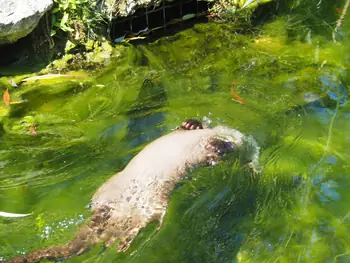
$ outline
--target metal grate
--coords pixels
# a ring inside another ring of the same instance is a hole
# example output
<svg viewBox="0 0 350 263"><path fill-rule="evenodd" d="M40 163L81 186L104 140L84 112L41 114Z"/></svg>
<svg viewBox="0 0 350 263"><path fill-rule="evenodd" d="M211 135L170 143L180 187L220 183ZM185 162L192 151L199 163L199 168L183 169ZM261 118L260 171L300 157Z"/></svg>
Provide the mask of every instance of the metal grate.
<svg viewBox="0 0 350 263"><path fill-rule="evenodd" d="M201 17L206 15L211 4L207 1L195 0L177 0L173 1L163 1L161 5L157 6L149 6L145 8L138 9L132 16L113 20L111 34L112 40L121 36L130 37L146 35L155 30L167 27L174 24L180 23L189 19Z"/></svg>

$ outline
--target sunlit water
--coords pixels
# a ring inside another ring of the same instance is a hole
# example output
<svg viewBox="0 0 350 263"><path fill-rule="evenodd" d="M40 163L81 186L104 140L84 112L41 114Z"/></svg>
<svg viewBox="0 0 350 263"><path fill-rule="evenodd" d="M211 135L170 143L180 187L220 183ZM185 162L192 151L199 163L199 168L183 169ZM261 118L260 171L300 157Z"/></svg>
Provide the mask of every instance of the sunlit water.
<svg viewBox="0 0 350 263"><path fill-rule="evenodd" d="M279 15L245 34L236 33L234 24L200 24L170 37L164 37L153 43L121 48L120 55L103 72L93 72L89 78L64 81L42 82L22 85L14 95L28 102L12 105L10 116L3 119L4 130L0 138L0 211L23 213L33 212L33 216L12 219L0 218L0 260L55 244L67 242L90 215L88 205L95 190L112 175L123 168L131 158L149 142L170 131L187 118L198 118L212 126L219 124L228 125L255 137L261 148L261 174L254 178L242 172L231 159L214 167L206 167L193 171L172 193L170 205L162 229L157 232L154 224L141 232L127 253L118 254L113 247L104 251L100 245L83 255L71 259L67 262L314 262L350 262L350 171L350 114L348 100L349 75L349 20L346 16L336 35L336 44L332 38L332 32L339 17L335 8L342 8L343 3L333 4L310 1L310 3ZM230 91L233 81L234 89L247 104L237 103ZM35 122L38 136L33 136L27 127Z"/></svg>

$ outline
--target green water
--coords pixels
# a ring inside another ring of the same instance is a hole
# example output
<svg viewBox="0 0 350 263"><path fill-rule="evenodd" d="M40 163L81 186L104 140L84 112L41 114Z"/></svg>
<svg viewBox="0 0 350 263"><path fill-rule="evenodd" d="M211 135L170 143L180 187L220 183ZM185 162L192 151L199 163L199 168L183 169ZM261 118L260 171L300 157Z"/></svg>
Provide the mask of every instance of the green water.
<svg viewBox="0 0 350 263"><path fill-rule="evenodd" d="M350 262L350 163L350 111L347 99L350 82L348 71L350 55L350 19L346 16L336 35L336 44L331 37L338 17L335 8L343 8L344 2L307 1L299 6L290 6L247 32L237 33L235 24L198 24L173 36L162 38L152 43L120 47L119 56L104 70L84 79L44 81L23 85L11 92L12 98L26 100L24 103L12 105L10 113L2 119L3 128L0 139L0 211L35 214L25 218L0 218L0 259L6 259L36 249L67 242L90 215L88 205L93 194L100 185L127 164L129 160L149 142L167 132L189 117L203 119L212 126L219 124L228 125L255 137L261 148L261 175L254 179L240 170L231 159L215 167L205 167L194 171L173 192L163 227L157 233L154 223L140 233L127 253L118 254L114 247L103 251L101 246L96 246L84 255L70 259L66 262L337 262ZM230 88L233 81L238 82L234 89L247 104L241 104L233 100ZM33 136L28 130L31 123L35 123L38 136Z"/></svg>

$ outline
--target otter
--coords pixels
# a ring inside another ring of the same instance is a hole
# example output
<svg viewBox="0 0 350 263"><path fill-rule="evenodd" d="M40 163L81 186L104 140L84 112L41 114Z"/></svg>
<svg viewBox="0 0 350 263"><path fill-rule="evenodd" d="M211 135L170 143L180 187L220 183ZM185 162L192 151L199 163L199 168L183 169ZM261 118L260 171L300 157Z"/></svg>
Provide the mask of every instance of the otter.
<svg viewBox="0 0 350 263"><path fill-rule="evenodd" d="M81 254L94 245L101 242L107 247L119 240L117 248L118 252L126 251L139 231L152 221L156 220L160 223L157 229L161 228L166 211L171 192L179 181L187 174L189 169L204 165L214 165L221 160L229 152L237 152L240 160L254 170L258 163L259 147L253 138L245 136L237 130L224 126L217 126L213 128L204 127L199 120L190 119L183 122L180 127L150 143L132 159L122 171L113 176L99 188L93 196L91 206L93 215L89 224L80 228L74 239L67 244L55 246L32 252L26 255L11 259L7 262L15 263L34 262L42 259L53 260L63 260Z"/></svg>

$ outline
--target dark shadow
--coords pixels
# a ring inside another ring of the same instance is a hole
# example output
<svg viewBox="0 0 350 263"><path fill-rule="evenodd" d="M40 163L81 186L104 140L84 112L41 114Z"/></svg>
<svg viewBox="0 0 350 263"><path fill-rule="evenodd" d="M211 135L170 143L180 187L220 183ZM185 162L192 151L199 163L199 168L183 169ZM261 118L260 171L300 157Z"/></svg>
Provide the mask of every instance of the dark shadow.
<svg viewBox="0 0 350 263"><path fill-rule="evenodd" d="M166 130L163 125L166 115L164 108L167 104L167 95L164 86L160 83L153 83L150 79L145 79L140 90L136 100L129 111L125 114L130 118L127 130L127 136L123 139L128 142L128 146L132 149L136 148L146 143L148 143L160 137Z"/></svg>
<svg viewBox="0 0 350 263"><path fill-rule="evenodd" d="M64 51L64 46L59 39L53 40L50 35L49 31L51 27L50 23L51 19L50 15L47 14L42 17L34 30L29 34L13 43L9 44L0 45L0 53L1 57L0 66L0 76L8 76L31 73L39 71L46 67L51 62L54 57L54 55Z"/></svg>
<svg viewBox="0 0 350 263"><path fill-rule="evenodd" d="M131 37L137 35L148 37L144 40L139 40L133 41L133 44L146 43L154 41L165 36L171 36L182 30L189 28L198 23L204 23L208 21L206 15L210 6L213 4L205 1L189 0L186 1L180 0L170 2L165 1L158 6L150 6L146 8L139 8L132 16L124 18L114 19L112 23L112 29L110 35L111 39L116 39L122 36ZM187 15L187 19L181 19ZM144 31L148 31L146 35ZM188 19L190 15L192 18Z"/></svg>

